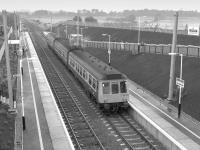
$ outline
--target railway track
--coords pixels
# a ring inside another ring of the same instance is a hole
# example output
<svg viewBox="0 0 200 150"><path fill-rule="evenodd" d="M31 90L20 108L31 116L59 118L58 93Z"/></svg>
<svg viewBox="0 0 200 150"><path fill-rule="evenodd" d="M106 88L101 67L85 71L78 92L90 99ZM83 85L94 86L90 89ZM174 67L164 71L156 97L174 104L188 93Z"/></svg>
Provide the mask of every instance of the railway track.
<svg viewBox="0 0 200 150"><path fill-rule="evenodd" d="M78 100L72 91L71 83L67 85L62 77L66 76L61 70L55 74L55 67L49 67L49 68L45 65L44 69L46 73L51 86L53 90L55 96L58 100L57 102L60 110L64 119L69 132L76 149L112 149L108 143L113 144L105 141L104 142L105 147L97 146L99 141L101 144L100 140L98 140L92 136L94 130L88 130L88 124L90 124L90 119L85 112L78 113L81 106L80 99ZM120 146L115 149L124 149L122 150L137 149L143 150L148 149L164 149L160 143L148 134L141 128L137 124L130 115L126 114L127 115L121 114L116 114L108 116L103 113L97 108L96 104L92 101L88 101L86 105L90 107L90 111L93 110L93 113L99 114L98 116L109 124L110 131L114 132L114 138L116 137L122 141L120 142L117 141ZM41 60L42 65L42 61L47 61L44 63L51 64L46 58L47 56L44 52L39 52L40 57L46 60ZM41 45L43 41L36 41L32 38L34 43L39 49L43 49ZM76 92L82 92L84 91L76 87ZM109 134L109 131L102 131L106 133L104 134ZM134 127L139 130L135 131ZM36 43L40 42L40 46ZM89 148L84 146L89 145ZM83 115L85 117L79 117ZM59 79L56 77L59 76ZM80 95L84 95L83 93ZM61 73L62 72L62 76Z"/></svg>
<svg viewBox="0 0 200 150"><path fill-rule="evenodd" d="M41 50L38 54L39 58L51 87L54 94L59 108L63 118L66 126L73 142L75 149L80 149L80 150L84 149L89 150L105 150L104 146L103 145L95 133L89 122L80 108L80 105L75 95L71 89L69 85L66 84L66 83L56 68L51 62L45 52L44 48L39 44L41 44L38 40L36 44L35 39L31 36L33 42L35 47Z"/></svg>
<svg viewBox="0 0 200 150"><path fill-rule="evenodd" d="M121 114L110 115L110 116L106 118L106 119L115 133L116 134L119 136L129 149L134 150L162 150L164 149L159 142L152 137L142 128L137 124L129 114L125 113L121 113Z"/></svg>

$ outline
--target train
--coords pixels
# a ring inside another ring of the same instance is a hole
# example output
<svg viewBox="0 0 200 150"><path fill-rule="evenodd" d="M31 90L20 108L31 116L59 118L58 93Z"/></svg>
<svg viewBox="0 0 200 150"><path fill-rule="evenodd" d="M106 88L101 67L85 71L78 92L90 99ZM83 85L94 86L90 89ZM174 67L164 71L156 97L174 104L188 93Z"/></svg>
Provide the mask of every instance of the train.
<svg viewBox="0 0 200 150"><path fill-rule="evenodd" d="M127 76L116 69L100 60L76 45L70 45L74 43L74 42L69 41L69 48L60 43L59 41L53 33L43 32L43 34L46 40L48 45L57 55L67 67L80 82L83 86L86 92L90 97L92 99L100 106L100 108L106 111L116 112L117 111L128 108L128 104L129 96L127 84L128 80ZM77 40L77 36L73 35L69 40Z"/></svg>

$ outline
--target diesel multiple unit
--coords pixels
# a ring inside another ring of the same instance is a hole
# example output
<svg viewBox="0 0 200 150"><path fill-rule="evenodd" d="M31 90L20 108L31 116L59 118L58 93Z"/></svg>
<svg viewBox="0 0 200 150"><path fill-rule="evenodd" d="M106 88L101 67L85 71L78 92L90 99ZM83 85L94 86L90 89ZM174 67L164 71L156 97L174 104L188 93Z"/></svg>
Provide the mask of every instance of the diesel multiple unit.
<svg viewBox="0 0 200 150"><path fill-rule="evenodd" d="M53 33L44 33L46 39L48 44L64 63L68 68L74 75L82 84L84 87L86 91L100 106L106 110L116 111L120 108L124 107L128 107L128 102L129 96L127 88L127 77L111 66L108 65L90 54L82 49L78 48L76 48L72 45L70 45L68 49L60 43L55 37ZM70 42L68 43L72 43L74 42ZM74 48L70 48L70 46L72 47Z"/></svg>

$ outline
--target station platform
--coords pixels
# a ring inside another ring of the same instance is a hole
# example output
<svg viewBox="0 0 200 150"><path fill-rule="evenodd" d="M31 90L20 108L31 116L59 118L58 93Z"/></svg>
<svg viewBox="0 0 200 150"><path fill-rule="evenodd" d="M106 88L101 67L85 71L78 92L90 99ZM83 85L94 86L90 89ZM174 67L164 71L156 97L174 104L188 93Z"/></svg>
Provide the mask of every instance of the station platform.
<svg viewBox="0 0 200 150"><path fill-rule="evenodd" d="M130 99L129 103L132 108L133 108L131 113L138 122L150 133L156 138L164 144L164 146L171 150L200 150L200 123L195 122L192 118L191 118L185 115L187 114L182 114L180 118L177 117L177 111L169 104L160 99L159 98L135 83L131 81L129 81L129 85Z"/></svg>
<svg viewBox="0 0 200 150"><path fill-rule="evenodd" d="M24 38L26 43L27 43L28 49L22 57L19 63L20 67L20 75L21 75L18 79L18 83L20 83L18 91L19 95L19 99L17 101L17 114L15 128L16 126L15 137L15 150L74 150L74 147L70 138L69 134L63 121L55 100L41 65L32 42L28 33L23 33ZM25 124L23 124L23 117L25 121Z"/></svg>

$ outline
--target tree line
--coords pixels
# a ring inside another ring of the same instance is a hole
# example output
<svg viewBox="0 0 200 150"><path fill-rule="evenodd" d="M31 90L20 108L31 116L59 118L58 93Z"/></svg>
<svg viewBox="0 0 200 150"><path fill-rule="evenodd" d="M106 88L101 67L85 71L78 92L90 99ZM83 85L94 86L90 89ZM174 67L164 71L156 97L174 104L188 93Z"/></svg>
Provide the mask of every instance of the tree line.
<svg viewBox="0 0 200 150"><path fill-rule="evenodd" d="M56 17L57 16L73 16L77 15L86 16L104 16L115 17L113 16L122 17L126 17L134 14L136 16L158 16L163 18L165 17L172 16L176 13L175 12L174 10L164 10L148 9L136 10L132 10L114 11L106 12L102 10L94 9L90 10L82 9L83 10L79 10L76 12L71 12L62 10L55 12L54 12L47 10L39 10L32 12L25 11L23 12L17 12L20 14L26 16L32 16L39 17L52 16ZM200 12L196 11L197 10L191 11L193 10L189 11L179 10L179 15L182 17L200 17Z"/></svg>

